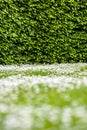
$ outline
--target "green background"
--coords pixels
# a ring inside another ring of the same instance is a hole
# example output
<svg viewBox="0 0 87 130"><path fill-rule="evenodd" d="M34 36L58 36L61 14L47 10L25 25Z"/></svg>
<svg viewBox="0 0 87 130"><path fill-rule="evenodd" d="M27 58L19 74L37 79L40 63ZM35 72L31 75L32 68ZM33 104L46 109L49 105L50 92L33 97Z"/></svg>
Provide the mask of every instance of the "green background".
<svg viewBox="0 0 87 130"><path fill-rule="evenodd" d="M71 62L69 63L78 62L87 62L87 4L86 0L1 0L0 3L0 64L17 64L24 63L22 64L33 63L62 63Z"/></svg>

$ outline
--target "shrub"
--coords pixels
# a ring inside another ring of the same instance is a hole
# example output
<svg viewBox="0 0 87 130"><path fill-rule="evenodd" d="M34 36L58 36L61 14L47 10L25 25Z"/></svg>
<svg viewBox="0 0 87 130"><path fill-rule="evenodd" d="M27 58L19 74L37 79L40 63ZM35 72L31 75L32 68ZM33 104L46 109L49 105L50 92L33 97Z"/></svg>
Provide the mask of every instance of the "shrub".
<svg viewBox="0 0 87 130"><path fill-rule="evenodd" d="M0 61L1 64L6 64L35 63L53 63L58 62L56 63L75 62L87 62L87 9L87 2L84 0L2 0L4 1L0 1L0 6L1 10L0 17Z"/></svg>

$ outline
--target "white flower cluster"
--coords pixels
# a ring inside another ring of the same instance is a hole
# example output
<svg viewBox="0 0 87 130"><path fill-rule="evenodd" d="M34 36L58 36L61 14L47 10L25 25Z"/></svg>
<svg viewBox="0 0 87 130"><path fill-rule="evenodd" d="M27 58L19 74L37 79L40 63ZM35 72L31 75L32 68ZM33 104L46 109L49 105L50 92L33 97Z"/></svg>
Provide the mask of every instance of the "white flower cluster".
<svg viewBox="0 0 87 130"><path fill-rule="evenodd" d="M81 68L86 66L87 64L80 63L76 64L64 64L44 65L30 65L10 66L8 65L4 66L0 65L0 71L5 73L6 72L12 71L13 75L11 76L4 77L0 79L0 115L4 115L6 116L4 119L3 124L4 130L32 130L33 127L41 129L43 129L46 122L46 121L50 122L53 126L56 126L60 121L61 123L61 130L65 129L66 130L71 130L70 128L74 119L77 119L77 122L82 123L80 122L87 123L87 111L85 106L80 106L77 101L72 101L70 106L65 106L62 108L59 106L52 105L43 103L38 106L34 107L36 106L29 104L25 106L21 105L18 106L14 104L12 104L9 106L7 102L12 98L16 99L16 94L14 93L14 89L16 92L19 91L20 86L28 90L34 89L34 92L38 95L39 95L41 91L48 92L50 88L50 90L55 89L57 93L57 94L61 94L63 92L67 92L65 91L70 90L71 91L75 89L78 90L83 87L86 88L87 86L87 70L83 69L82 68L82 73L80 70ZM36 71L43 71L48 72L50 71L54 73L51 75L42 76L39 74L38 76L33 74L33 72ZM22 75L21 71L28 71L28 74L30 70L32 74L33 75L26 75ZM70 100L70 96L66 94L64 97L65 100L68 101ZM16 75L14 75L15 70L16 71L20 72ZM8 93L9 98L5 99L5 97ZM51 129L55 129L54 127Z"/></svg>

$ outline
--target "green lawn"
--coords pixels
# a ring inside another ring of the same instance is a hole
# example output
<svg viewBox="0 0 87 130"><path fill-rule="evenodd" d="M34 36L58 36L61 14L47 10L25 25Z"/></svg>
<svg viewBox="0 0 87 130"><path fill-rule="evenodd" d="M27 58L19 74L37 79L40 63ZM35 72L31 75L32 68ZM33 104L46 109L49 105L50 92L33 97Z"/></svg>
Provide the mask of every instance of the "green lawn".
<svg viewBox="0 0 87 130"><path fill-rule="evenodd" d="M50 64L44 65L18 65L20 66L12 65L8 65L4 66L0 65L0 130L87 130L87 64L85 63L76 63L74 64L56 64L48 65Z"/></svg>

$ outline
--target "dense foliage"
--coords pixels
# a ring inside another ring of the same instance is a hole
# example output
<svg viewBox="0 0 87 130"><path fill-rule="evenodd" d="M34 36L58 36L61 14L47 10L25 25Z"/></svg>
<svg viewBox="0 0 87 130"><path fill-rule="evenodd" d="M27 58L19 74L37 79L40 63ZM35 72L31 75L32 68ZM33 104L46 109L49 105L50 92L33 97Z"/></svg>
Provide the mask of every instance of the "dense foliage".
<svg viewBox="0 0 87 130"><path fill-rule="evenodd" d="M0 52L0 64L25 63L52 63L59 62L57 63L72 62L87 62L87 9L87 4L86 0L3 0L1 1L0 2Z"/></svg>

